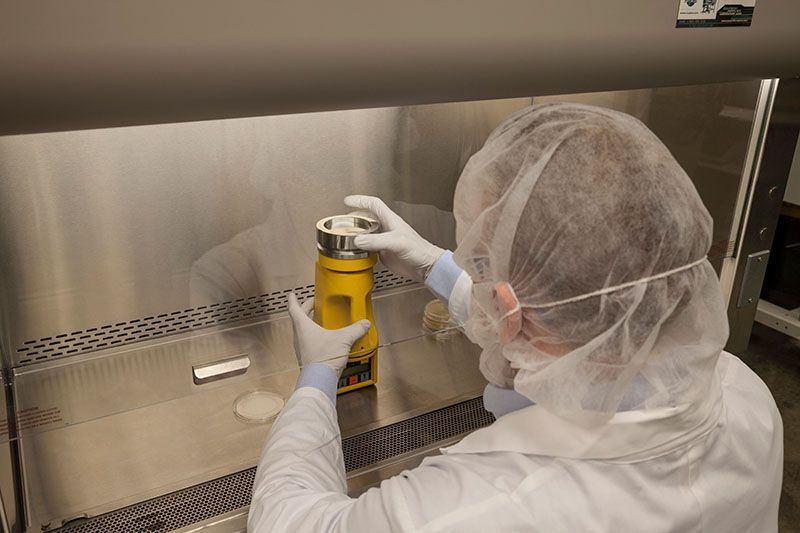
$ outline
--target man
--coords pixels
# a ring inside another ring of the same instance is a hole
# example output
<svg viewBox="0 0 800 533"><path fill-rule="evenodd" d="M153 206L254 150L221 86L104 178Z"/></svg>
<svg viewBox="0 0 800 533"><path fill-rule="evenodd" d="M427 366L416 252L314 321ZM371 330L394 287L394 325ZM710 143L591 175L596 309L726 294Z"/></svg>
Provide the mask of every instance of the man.
<svg viewBox="0 0 800 533"><path fill-rule="evenodd" d="M375 197L347 197L347 205L372 211L380 220L385 233L358 237L357 246L379 252L384 263L396 272L424 281L461 318L466 334L483 348L479 367L489 382L483 400L498 420L410 470L353 499L348 497L335 406L335 383L351 345L369 326L360 322L340 330L325 330L314 324L293 298L290 307L302 369L297 388L271 430L257 473L249 519L251 531L776 531L782 467L782 425L775 403L765 385L740 360L722 351L728 333L724 304L716 275L705 257L711 242L711 219L688 177L660 141L641 122L618 112L578 105L551 105L524 109L497 128L463 171L454 200L458 247L453 255L427 242Z"/></svg>

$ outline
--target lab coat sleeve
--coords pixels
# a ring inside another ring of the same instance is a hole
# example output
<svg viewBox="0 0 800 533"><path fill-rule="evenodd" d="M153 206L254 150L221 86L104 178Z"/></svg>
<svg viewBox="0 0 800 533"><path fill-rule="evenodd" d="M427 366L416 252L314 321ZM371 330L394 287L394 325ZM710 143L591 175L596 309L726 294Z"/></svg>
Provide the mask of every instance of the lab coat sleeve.
<svg viewBox="0 0 800 533"><path fill-rule="evenodd" d="M322 391L313 387L300 387L293 393L270 431L257 469L248 521L248 530L252 533L314 531L324 532L345 531L383 531L391 529L388 515L380 505L370 508L368 523L352 524L349 518L357 504L367 505L366 499L362 502L348 497L346 493L346 480L340 434L334 405Z"/></svg>
<svg viewBox="0 0 800 533"><path fill-rule="evenodd" d="M469 317L470 299L473 283L471 278L466 272L462 272L459 276L448 300L448 307L452 323L458 326L463 326Z"/></svg>

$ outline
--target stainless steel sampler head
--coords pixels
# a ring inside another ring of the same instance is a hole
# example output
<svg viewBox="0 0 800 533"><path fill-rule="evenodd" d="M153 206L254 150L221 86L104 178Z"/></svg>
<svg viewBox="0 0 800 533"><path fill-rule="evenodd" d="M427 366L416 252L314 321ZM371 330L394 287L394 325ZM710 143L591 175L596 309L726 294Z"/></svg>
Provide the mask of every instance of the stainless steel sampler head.
<svg viewBox="0 0 800 533"><path fill-rule="evenodd" d="M317 245L319 252L326 256L337 259L354 259L365 258L369 256L369 252L359 249L354 243L354 238L359 235L378 232L381 225L376 221L367 217L359 215L336 215L319 220L316 225Z"/></svg>

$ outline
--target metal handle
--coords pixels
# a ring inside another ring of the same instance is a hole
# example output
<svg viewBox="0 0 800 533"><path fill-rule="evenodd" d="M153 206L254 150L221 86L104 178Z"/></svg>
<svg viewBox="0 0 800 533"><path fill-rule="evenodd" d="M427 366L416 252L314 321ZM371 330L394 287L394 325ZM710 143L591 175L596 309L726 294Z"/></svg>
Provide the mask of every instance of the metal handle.
<svg viewBox="0 0 800 533"><path fill-rule="evenodd" d="M195 365L192 367L193 375L193 382L197 385L203 384L247 373L246 372L250 365L250 360L248 354L242 354L236 356L200 365Z"/></svg>
<svg viewBox="0 0 800 533"><path fill-rule="evenodd" d="M765 276L770 252L770 250L762 250L748 255L746 261L738 300L737 301L737 308L741 308L758 302Z"/></svg>

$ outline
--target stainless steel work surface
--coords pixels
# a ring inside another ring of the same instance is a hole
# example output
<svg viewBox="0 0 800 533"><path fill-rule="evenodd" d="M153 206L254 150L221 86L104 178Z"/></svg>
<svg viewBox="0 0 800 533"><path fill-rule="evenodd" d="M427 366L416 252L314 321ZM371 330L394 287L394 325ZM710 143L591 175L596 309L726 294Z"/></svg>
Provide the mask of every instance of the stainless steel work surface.
<svg viewBox="0 0 800 533"><path fill-rule="evenodd" d="M18 373L17 401L19 410L58 410L57 418L40 426L24 428L20 438L31 524L56 526L75 516L93 515L255 465L270 424L248 424L237 419L232 410L237 396L252 390L272 391L288 399L297 375L289 320L283 317L125 351L22 369ZM480 394L485 382L477 368L478 349L458 332L421 336L422 307L432 298L424 287L401 288L375 298L375 312L383 345L379 350L379 385L339 396L338 405L342 434L347 437ZM193 380L192 365L247 352L252 362L246 373L196 386Z"/></svg>

